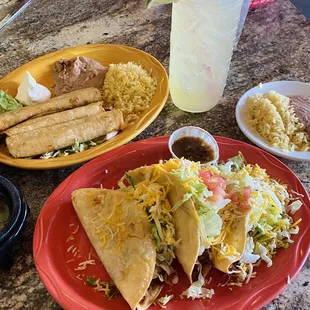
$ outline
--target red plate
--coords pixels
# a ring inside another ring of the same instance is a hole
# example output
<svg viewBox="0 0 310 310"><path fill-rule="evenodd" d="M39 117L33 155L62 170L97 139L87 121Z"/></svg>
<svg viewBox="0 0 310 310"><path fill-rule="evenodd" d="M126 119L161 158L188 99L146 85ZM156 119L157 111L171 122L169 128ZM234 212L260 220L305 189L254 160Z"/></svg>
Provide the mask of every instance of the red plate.
<svg viewBox="0 0 310 310"><path fill-rule="evenodd" d="M157 163L161 159L170 159L167 143L168 137L159 137L134 143L120 147L97 158L86 164L71 175L54 191L45 204L40 214L35 228L33 249L36 267L42 281L49 292L63 308L76 310L83 309L95 310L100 309L130 309L128 305L120 296L111 301L107 300L102 292L97 292L91 287L85 285L83 280L77 279L78 274L83 279L89 274L105 280L109 279L107 274L90 243L82 227L74 234L73 233L79 223L78 218L72 206L70 195L73 190L86 187L99 187L112 188L126 171L147 164ZM261 308L280 294L287 284L287 277L294 278L304 263L310 250L309 236L310 232L310 203L308 194L301 183L291 170L271 155L253 146L234 140L222 137L216 137L220 150L220 159L224 160L235 155L241 151L249 163L256 163L267 170L270 175L288 184L291 189L304 195L302 208L295 214L294 219L302 218L299 234L293 236L294 243L286 250L279 250L273 261L273 267L267 268L264 262L256 270L258 276L241 288L235 287L231 290L227 287L218 287L218 283L226 283L227 276L215 270L211 271L212 280L208 287L214 288L215 294L211 300L183 300L178 297L189 285L184 273L179 269L180 282L171 289L167 287L164 293L174 294L175 299L167 305L168 310L187 309L195 310L206 309L228 309L234 308L240 310ZM84 271L75 270L79 262L85 261L88 257L89 253L96 262L96 266L90 266ZM80 251L76 255L66 250L72 245ZM74 235L74 240L67 242L69 235ZM150 309L157 309L154 305Z"/></svg>

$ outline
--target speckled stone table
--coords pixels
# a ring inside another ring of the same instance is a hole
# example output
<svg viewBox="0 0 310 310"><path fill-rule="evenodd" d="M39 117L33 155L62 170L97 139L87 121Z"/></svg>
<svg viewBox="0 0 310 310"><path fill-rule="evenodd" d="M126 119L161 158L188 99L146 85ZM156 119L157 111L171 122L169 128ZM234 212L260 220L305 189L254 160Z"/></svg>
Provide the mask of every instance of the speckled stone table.
<svg viewBox="0 0 310 310"><path fill-rule="evenodd" d="M148 10L145 9L145 0L74 0L70 1L54 0L33 0L32 4L10 25L0 33L0 78L13 69L43 54L70 46L93 43L118 43L130 45L146 51L155 56L168 68L169 52L169 40L171 9L170 5ZM223 98L214 109L206 113L194 115L183 112L174 107L170 100L160 115L149 128L142 133L136 140L144 138L168 134L179 127L186 125L195 125L203 127L212 133L249 142L238 128L234 115L234 110L237 100L245 91L261 82L276 80L296 80L309 82L310 72L310 23L286 0L275 0L267 5L250 11L238 47L234 54L226 88ZM0 309L61 309L45 289L36 272L32 256L32 239L36 219L45 201L55 187L79 166L49 171L27 171L0 165L0 173L14 182L20 187L28 201L31 211L25 236L14 248L14 263L10 270L0 270ZM310 309L310 262L309 258L302 270L283 293L265 308L266 310L283 309ZM284 161L299 177L309 192L310 188L310 164Z"/></svg>

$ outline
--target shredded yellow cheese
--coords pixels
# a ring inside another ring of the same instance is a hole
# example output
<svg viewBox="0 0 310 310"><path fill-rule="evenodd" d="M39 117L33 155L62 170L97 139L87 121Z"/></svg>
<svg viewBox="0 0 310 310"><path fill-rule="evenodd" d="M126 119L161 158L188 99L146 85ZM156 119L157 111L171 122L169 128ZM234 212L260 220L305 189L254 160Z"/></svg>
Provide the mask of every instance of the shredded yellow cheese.
<svg viewBox="0 0 310 310"><path fill-rule="evenodd" d="M67 243L75 239L74 238L73 236L69 236L66 241Z"/></svg>
<svg viewBox="0 0 310 310"><path fill-rule="evenodd" d="M289 228L293 228L297 226L302 220L301 218L299 219L294 223L292 225L291 224Z"/></svg>
<svg viewBox="0 0 310 310"><path fill-rule="evenodd" d="M77 233L79 229L79 225L77 225L76 229L71 233L76 234Z"/></svg>

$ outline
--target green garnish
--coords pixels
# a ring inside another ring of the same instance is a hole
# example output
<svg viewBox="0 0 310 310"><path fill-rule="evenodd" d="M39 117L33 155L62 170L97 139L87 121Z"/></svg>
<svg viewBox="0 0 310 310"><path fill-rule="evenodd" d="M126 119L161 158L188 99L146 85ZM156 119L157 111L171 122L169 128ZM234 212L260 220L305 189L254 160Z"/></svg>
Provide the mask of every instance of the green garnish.
<svg viewBox="0 0 310 310"><path fill-rule="evenodd" d="M94 278L95 277L87 276L86 279L86 284L92 286L97 286L97 282L103 289L105 289L105 294L108 299L112 299L115 295L119 294L119 292L116 286L113 281L102 281L96 282L99 280Z"/></svg>
<svg viewBox="0 0 310 310"><path fill-rule="evenodd" d="M92 286L96 286L96 279L90 276L87 276L86 281L87 284Z"/></svg>
<svg viewBox="0 0 310 310"><path fill-rule="evenodd" d="M150 209L152 208L148 206L149 207L145 207L147 208L145 209L148 216L152 215L151 214Z"/></svg>
<svg viewBox="0 0 310 310"><path fill-rule="evenodd" d="M155 224L156 223L152 223L152 233L156 241L156 249L159 250L160 248L161 241L159 236L158 233L157 228Z"/></svg>
<svg viewBox="0 0 310 310"><path fill-rule="evenodd" d="M99 142L90 141L82 143L79 142L77 138L75 138L75 140L74 144L70 147L54 151L51 151L44 154L40 156L40 159L47 159L59 157L67 156L71 154L75 154L83 151L93 147L97 145L98 143Z"/></svg>
<svg viewBox="0 0 310 310"><path fill-rule="evenodd" d="M8 111L14 110L22 107L22 105L10 95L6 93L2 90L0 88L0 113L4 113Z"/></svg>
<svg viewBox="0 0 310 310"><path fill-rule="evenodd" d="M130 184L135 190L135 182L132 176L131 176L126 172L125 174L126 178Z"/></svg>
<svg viewBox="0 0 310 310"><path fill-rule="evenodd" d="M232 170L233 172L237 172L241 170L241 169L245 167L245 159L243 155L239 151L238 155L237 155L233 157L228 159L229 162L230 160L233 164L232 165Z"/></svg>
<svg viewBox="0 0 310 310"><path fill-rule="evenodd" d="M156 225L154 221L155 220L151 220L152 227L151 232L152 230L152 234L156 242L156 250L159 250L161 245L161 242ZM148 216L151 216L151 212L150 211L151 207L146 207L146 209L145 210Z"/></svg>

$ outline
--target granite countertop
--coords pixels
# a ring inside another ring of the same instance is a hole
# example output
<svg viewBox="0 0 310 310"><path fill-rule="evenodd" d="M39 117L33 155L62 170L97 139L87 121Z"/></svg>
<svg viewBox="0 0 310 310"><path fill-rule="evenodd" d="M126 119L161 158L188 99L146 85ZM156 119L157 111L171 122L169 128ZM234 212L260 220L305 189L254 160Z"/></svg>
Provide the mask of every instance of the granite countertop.
<svg viewBox="0 0 310 310"><path fill-rule="evenodd" d="M169 56L169 41L171 6L164 6L154 9L145 10L145 0L101 0L77 0L67 1L33 0L31 5L12 23L0 33L0 78L21 65L43 54L70 46L94 43L117 43L126 44L143 50L155 56L168 68ZM184 125L194 125L202 127L216 135L220 135L249 142L238 128L234 115L234 110L237 100L245 91L261 82L276 80L297 80L309 83L310 71L310 23L286 0L275 0L269 4L250 11L238 46L234 54L225 92L222 101L212 110L202 114L189 114L177 109L169 100L165 108L152 125L135 139L139 139L167 134ZM28 225L24 238L13 248L14 262L9 270L0 270L0 309L61 309L45 289L36 272L32 255L32 239L36 219L45 201L59 183L80 166L62 169L42 171L28 171L0 165L0 173L17 184L21 189L29 203L31 213L27 221ZM283 293L265 308L265 310L282 309L310 309L309 279L310 275L310 259ZM310 164L283 160L295 172L309 191L310 187Z"/></svg>

